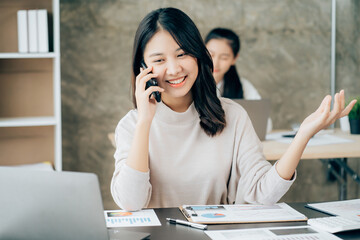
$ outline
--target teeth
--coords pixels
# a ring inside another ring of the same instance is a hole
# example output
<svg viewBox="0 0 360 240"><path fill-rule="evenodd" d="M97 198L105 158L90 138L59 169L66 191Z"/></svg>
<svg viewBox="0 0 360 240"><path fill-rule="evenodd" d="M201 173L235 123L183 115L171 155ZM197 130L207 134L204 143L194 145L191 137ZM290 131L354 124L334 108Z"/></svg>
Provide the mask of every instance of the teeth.
<svg viewBox="0 0 360 240"><path fill-rule="evenodd" d="M170 81L169 82L169 83L174 84L178 84L182 82L183 82L184 78L181 78L181 79Z"/></svg>

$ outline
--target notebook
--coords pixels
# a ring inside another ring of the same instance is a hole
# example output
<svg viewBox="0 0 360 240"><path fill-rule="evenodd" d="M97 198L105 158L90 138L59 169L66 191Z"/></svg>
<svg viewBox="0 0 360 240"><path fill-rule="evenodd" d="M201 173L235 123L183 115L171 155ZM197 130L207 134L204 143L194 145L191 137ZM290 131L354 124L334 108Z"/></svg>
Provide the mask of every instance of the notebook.
<svg viewBox="0 0 360 240"><path fill-rule="evenodd" d="M0 239L38 239L36 240L49 239L84 239L93 240L124 239L120 236L127 236L127 239L141 239L146 238L150 234L125 231L108 232L105 221L104 213L98 179L96 175L92 173L66 172L45 171L20 168L0 167L0 190L1 194L0 203Z"/></svg>
<svg viewBox="0 0 360 240"><path fill-rule="evenodd" d="M246 111L248 114L256 133L261 141L265 140L266 136L268 119L270 115L270 100L266 99L255 100L235 99L231 99L241 105Z"/></svg>

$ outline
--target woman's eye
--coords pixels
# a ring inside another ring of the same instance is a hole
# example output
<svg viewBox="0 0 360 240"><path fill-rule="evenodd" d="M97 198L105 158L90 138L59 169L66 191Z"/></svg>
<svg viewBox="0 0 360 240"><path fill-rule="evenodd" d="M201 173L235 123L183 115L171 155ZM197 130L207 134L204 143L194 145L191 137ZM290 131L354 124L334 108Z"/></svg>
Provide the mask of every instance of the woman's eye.
<svg viewBox="0 0 360 240"><path fill-rule="evenodd" d="M163 59L158 59L153 61L154 63L158 63L163 61Z"/></svg>
<svg viewBox="0 0 360 240"><path fill-rule="evenodd" d="M186 53L182 53L178 55L178 57L182 57L186 55Z"/></svg>

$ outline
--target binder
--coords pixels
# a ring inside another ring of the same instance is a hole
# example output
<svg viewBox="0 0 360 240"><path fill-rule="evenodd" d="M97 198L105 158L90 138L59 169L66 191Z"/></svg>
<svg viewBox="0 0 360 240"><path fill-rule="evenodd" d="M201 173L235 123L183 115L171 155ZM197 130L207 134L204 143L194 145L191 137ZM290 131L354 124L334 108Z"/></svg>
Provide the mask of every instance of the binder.
<svg viewBox="0 0 360 240"><path fill-rule="evenodd" d="M17 12L17 18L18 36L18 52L23 53L27 53L28 51L28 36L27 11L25 10L20 10L18 11Z"/></svg>
<svg viewBox="0 0 360 240"><path fill-rule="evenodd" d="M48 27L48 17L47 10L45 9L39 9L41 10L37 10L37 23L38 43L38 52L44 53L49 52L49 46Z"/></svg>
<svg viewBox="0 0 360 240"><path fill-rule="evenodd" d="M29 52L33 53L38 52L38 36L37 17L37 10L28 10L28 32L29 48Z"/></svg>
<svg viewBox="0 0 360 240"><path fill-rule="evenodd" d="M248 204L222 205L184 205L179 207L180 210L189 222L205 224L219 224L242 223L276 222L307 221L307 217L289 206L285 202L272 205Z"/></svg>

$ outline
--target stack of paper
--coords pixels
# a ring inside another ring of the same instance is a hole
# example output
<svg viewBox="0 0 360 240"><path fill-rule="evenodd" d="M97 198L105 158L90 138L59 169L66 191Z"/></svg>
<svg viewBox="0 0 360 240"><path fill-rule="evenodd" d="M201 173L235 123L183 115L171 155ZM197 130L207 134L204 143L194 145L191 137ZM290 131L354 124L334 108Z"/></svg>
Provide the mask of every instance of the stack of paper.
<svg viewBox="0 0 360 240"><path fill-rule="evenodd" d="M330 214L339 216L357 221L360 221L360 199L355 199L351 200L337 201L318 203L310 204L307 204L307 206L313 209Z"/></svg>
<svg viewBox="0 0 360 240"><path fill-rule="evenodd" d="M261 240L342 240L336 236L321 230L315 229L309 226L294 226L292 227L276 227L264 228L246 229L226 230L204 231L212 240Z"/></svg>

